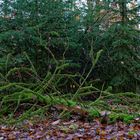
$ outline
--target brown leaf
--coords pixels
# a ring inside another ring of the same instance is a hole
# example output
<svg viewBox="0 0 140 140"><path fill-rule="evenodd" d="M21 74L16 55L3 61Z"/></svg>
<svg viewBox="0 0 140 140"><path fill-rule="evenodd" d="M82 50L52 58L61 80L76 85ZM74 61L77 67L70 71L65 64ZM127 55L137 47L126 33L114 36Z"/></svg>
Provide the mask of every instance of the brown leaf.
<svg viewBox="0 0 140 140"><path fill-rule="evenodd" d="M11 131L11 128L9 128L4 126L3 125L0 129L4 131Z"/></svg>
<svg viewBox="0 0 140 140"><path fill-rule="evenodd" d="M9 134L8 136L8 140L15 140L16 138L13 134Z"/></svg>

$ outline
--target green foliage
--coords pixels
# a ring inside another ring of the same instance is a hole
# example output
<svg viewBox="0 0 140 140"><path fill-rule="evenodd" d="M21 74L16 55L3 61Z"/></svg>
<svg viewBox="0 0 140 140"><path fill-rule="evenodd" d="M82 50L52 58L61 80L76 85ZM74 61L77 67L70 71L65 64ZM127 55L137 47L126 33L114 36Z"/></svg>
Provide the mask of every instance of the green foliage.
<svg viewBox="0 0 140 140"><path fill-rule="evenodd" d="M89 110L89 117L93 118L94 117L99 117L100 115L100 114L97 110L93 109L91 110Z"/></svg>
<svg viewBox="0 0 140 140"><path fill-rule="evenodd" d="M124 95L128 97L138 97L140 96L127 91L139 92L140 86L140 42L139 29L137 28L139 21L139 17L137 13L138 7L130 9L126 6L130 1L117 0L115 4L119 6L115 8L112 5L115 1L96 1L95 6L93 5L92 1L87 1L87 4L78 6L75 0L21 0L11 1L3 0L0 9L0 91L0 104L1 114L15 112L20 108L21 104L27 103L31 103L30 109L23 113L23 118L29 115L31 111L42 113L44 109L38 109L38 105L42 105L44 107L56 104L62 104L71 107L82 105L85 99L92 100L87 106L97 106L100 108L106 106L107 110L111 108L101 99L105 96L105 98L114 97L110 92L114 93L119 92L125 93ZM99 112L93 108L89 112L90 116L99 116ZM115 95L115 103L121 102L121 99L118 99ZM123 116L124 121L130 120L128 116ZM121 93L118 93L117 96L123 97ZM115 15L117 18L114 22Z"/></svg>
<svg viewBox="0 0 140 140"><path fill-rule="evenodd" d="M111 113L109 117L110 119L110 123L115 122L118 120L118 121L121 120L127 123L130 123L132 119L133 121L134 117L134 116L126 114L122 114L124 113L120 114L112 113L112 115Z"/></svg>

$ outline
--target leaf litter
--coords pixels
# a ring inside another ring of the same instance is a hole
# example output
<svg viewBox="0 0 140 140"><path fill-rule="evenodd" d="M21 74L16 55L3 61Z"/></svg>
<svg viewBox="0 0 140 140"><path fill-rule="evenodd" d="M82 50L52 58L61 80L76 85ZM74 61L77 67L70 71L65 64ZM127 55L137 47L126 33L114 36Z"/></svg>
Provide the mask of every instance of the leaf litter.
<svg viewBox="0 0 140 140"><path fill-rule="evenodd" d="M131 140L129 139L136 140L140 140L140 123L135 122L128 124L124 123L120 121L116 121L115 123L111 124L105 123L101 123L100 119L98 118L91 121L79 120L72 118L74 119L68 120L60 119L56 120L50 119L44 119L37 122L36 120L36 123L31 120L27 120L22 122L21 124L13 126L1 125L0 126L0 140Z"/></svg>

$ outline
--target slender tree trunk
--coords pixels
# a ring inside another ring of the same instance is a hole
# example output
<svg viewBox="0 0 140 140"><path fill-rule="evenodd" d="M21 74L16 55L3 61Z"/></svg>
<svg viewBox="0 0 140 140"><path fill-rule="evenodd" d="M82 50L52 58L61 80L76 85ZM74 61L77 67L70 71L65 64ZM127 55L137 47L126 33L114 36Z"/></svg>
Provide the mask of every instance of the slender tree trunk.
<svg viewBox="0 0 140 140"><path fill-rule="evenodd" d="M120 0L119 4L120 10L120 14L122 18L122 24L126 24L127 20L127 9L126 4L127 4L126 0Z"/></svg>
<svg viewBox="0 0 140 140"><path fill-rule="evenodd" d="M4 0L4 11L3 9L4 13L4 18L7 18L8 16L8 0Z"/></svg>

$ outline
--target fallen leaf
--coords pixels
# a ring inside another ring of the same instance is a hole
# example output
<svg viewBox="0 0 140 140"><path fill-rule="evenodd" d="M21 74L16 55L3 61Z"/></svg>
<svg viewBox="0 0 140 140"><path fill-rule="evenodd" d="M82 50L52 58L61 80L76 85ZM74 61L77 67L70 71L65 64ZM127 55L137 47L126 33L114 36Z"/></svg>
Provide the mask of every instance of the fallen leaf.
<svg viewBox="0 0 140 140"><path fill-rule="evenodd" d="M9 134L8 136L8 140L15 140L16 138L17 137L12 134Z"/></svg>
<svg viewBox="0 0 140 140"><path fill-rule="evenodd" d="M56 125L60 123L60 118L59 120L52 122L52 125Z"/></svg>

